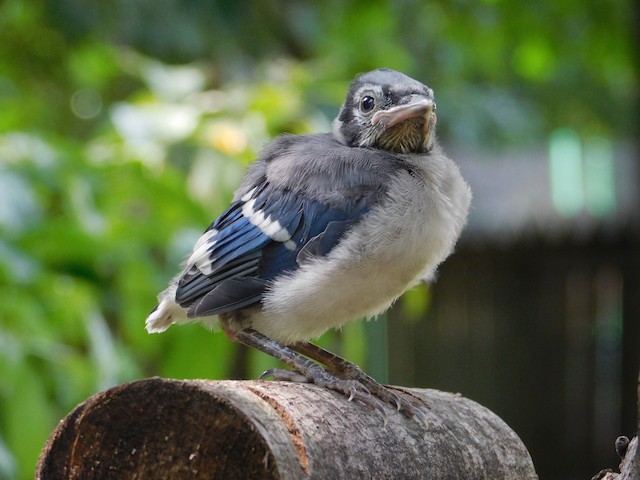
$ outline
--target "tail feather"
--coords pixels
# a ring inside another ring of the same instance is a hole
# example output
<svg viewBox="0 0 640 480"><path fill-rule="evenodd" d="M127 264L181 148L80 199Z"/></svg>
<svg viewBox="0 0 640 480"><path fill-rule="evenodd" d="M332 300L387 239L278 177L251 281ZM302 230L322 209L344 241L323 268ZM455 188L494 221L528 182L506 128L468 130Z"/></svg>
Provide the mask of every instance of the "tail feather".
<svg viewBox="0 0 640 480"><path fill-rule="evenodd" d="M174 323L183 323L200 322L206 327L213 330L217 328L218 324L218 319L217 315L189 318L187 315L187 310L179 305L175 300L176 283L172 283L169 287L158 296L159 303L150 313L146 320L146 330L150 333L160 333L166 330Z"/></svg>
<svg viewBox="0 0 640 480"><path fill-rule="evenodd" d="M167 302L161 302L149 315L146 320L146 330L150 333L159 333L164 331L170 327L175 322L174 318L173 311L167 304Z"/></svg>
<svg viewBox="0 0 640 480"><path fill-rule="evenodd" d="M186 320L186 310L175 302L175 293L176 287L173 283L169 288L161 293L158 297L159 303L150 313L146 320L146 330L150 333L159 333L165 331L174 323Z"/></svg>

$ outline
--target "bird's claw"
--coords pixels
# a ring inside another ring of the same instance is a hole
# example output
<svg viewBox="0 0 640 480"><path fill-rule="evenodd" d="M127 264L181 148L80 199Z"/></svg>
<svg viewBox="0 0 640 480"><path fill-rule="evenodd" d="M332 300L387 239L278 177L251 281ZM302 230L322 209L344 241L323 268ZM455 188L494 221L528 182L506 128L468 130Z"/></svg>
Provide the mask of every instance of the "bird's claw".
<svg viewBox="0 0 640 480"><path fill-rule="evenodd" d="M387 387L379 384L367 376L363 376L362 381L350 378L346 379L340 378L318 366L318 369L311 369L305 374L290 370L278 368L269 369L260 376L261 381L268 378L278 381L289 381L299 383L313 383L319 386L333 390L346 396L348 401L357 401L371 409L379 412L383 417L385 427L388 422L388 417L385 403L410 418L421 416L420 412L409 403Z"/></svg>

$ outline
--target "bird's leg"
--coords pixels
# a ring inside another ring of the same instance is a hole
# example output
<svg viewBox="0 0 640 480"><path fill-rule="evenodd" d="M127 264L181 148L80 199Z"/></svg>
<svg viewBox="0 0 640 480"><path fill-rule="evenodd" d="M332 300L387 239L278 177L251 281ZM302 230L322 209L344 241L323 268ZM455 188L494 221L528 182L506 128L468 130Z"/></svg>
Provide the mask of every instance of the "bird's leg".
<svg viewBox="0 0 640 480"><path fill-rule="evenodd" d="M252 329L247 329L236 331L226 328L225 332L230 339L257 349L285 363L294 369L299 374L280 369L269 370L260 377L271 376L281 380L298 381L303 380L342 393L351 400L356 399L370 407L385 413L379 401L356 379L340 378L327 371L315 362L301 355L290 348Z"/></svg>
<svg viewBox="0 0 640 480"><path fill-rule="evenodd" d="M399 411L410 417L414 416L417 413L415 407L387 387L381 384L367 374L357 365L314 344L307 342L300 342L290 346L290 348L326 366L333 373L340 378L356 381L362 385L373 395L383 402L392 405Z"/></svg>

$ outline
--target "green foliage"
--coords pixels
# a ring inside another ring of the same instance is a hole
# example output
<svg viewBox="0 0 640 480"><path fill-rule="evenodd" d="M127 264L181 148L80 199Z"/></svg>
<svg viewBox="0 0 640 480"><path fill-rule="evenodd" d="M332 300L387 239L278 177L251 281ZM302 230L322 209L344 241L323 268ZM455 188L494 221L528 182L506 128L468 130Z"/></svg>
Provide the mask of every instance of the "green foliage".
<svg viewBox="0 0 640 480"><path fill-rule="evenodd" d="M219 378L228 376L236 350L222 335L211 335L197 325L171 329L161 336L149 336L143 328L145 316L202 230L225 207L246 166L268 139L281 132L326 131L342 99L347 83L356 72L387 65L427 81L437 91L442 137L466 145L531 142L560 125L607 134L630 132L629 102L635 94L630 42L624 34L629 3L610 0L608 7L574 2L456 2L368 2L329 2L318 6L303 2L174 2L6 0L0 7L0 478L30 478L41 446L57 421L85 397L112 385L148 375ZM350 323L341 334L321 338L320 344L341 351L341 338L346 338L344 354L364 364L366 323ZM416 289L403 303L407 316L418 318L428 307L428 294ZM254 376L275 365L269 357L251 352L248 372ZM384 371L383 361L373 362L372 367Z"/></svg>

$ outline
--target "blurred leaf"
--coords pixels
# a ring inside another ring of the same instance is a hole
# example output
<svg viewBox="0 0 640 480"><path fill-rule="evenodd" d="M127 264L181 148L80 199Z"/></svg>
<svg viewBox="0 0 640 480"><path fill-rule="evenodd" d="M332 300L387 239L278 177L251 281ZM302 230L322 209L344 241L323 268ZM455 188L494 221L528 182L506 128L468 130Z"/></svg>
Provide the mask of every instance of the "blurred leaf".
<svg viewBox="0 0 640 480"><path fill-rule="evenodd" d="M15 462L2 437L0 437L0 479L8 479L15 478L16 474L16 467Z"/></svg>
<svg viewBox="0 0 640 480"><path fill-rule="evenodd" d="M344 325L340 332L342 350L341 352L342 356L358 365L366 365L367 353L367 345L365 339L365 329L368 328L368 322L360 321L353 321ZM377 319L373 319L372 321L377 321Z"/></svg>
<svg viewBox="0 0 640 480"><path fill-rule="evenodd" d="M200 325L193 325L170 329L163 339L156 337L158 341L164 342L164 350L162 355L160 372L164 376L176 378L205 378L214 379L225 378L230 358L231 342L222 334L209 332Z"/></svg>
<svg viewBox="0 0 640 480"><path fill-rule="evenodd" d="M40 451L49 434L54 421L47 397L35 371L26 363L21 363L13 370L11 379L13 386L11 394L12 402L2 404L1 411L6 440L12 447L12 453L18 464L22 475L29 476L34 469Z"/></svg>
<svg viewBox="0 0 640 480"><path fill-rule="evenodd" d="M70 52L69 61L69 71L74 79L80 87L89 87L97 89L101 89L108 88L110 83L121 74L118 57L118 52L110 45L100 42L90 42L79 46L75 51Z"/></svg>
<svg viewBox="0 0 640 480"><path fill-rule="evenodd" d="M409 290L404 294L401 300L401 306L404 317L411 321L417 321L424 318L425 315L429 308L431 300L430 289L426 283L421 283Z"/></svg>
<svg viewBox="0 0 640 480"><path fill-rule="evenodd" d="M547 40L541 37L530 37L521 43L516 49L514 53L514 67L519 74L528 79L535 81L540 81L547 80L553 73L555 65L555 56Z"/></svg>

